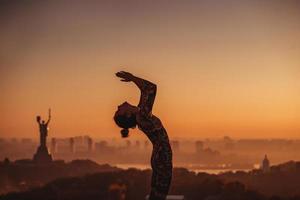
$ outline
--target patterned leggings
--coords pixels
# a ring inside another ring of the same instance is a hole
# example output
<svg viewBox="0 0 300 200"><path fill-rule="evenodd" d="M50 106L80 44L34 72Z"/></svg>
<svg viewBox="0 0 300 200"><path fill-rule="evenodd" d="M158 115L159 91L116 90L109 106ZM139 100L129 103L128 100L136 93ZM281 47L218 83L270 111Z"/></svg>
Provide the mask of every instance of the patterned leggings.
<svg viewBox="0 0 300 200"><path fill-rule="evenodd" d="M153 172L152 171L151 190L149 200L165 200L168 193L172 177L172 152L170 147L169 144L164 145L160 144L161 145L154 145L154 146L151 159L151 164Z"/></svg>

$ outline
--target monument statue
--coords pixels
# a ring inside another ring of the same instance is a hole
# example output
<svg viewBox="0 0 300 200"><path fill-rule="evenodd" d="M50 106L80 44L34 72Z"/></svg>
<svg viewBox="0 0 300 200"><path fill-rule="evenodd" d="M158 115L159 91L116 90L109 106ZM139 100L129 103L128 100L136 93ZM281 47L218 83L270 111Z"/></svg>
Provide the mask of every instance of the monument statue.
<svg viewBox="0 0 300 200"><path fill-rule="evenodd" d="M46 146L46 139L48 135L48 125L50 121L51 117L51 109L49 109L48 114L48 119L46 123L43 119L41 123L41 117L39 116L37 116L37 121L39 125L40 137L40 146Z"/></svg>
<svg viewBox="0 0 300 200"><path fill-rule="evenodd" d="M46 123L43 119L42 121L40 116L35 117L39 125L40 139L40 143L36 153L34 156L34 161L39 164L46 164L52 161L52 158L48 151L47 145L46 141L47 141L48 132L49 128L48 127L51 117L51 109L49 109L48 112L48 119Z"/></svg>

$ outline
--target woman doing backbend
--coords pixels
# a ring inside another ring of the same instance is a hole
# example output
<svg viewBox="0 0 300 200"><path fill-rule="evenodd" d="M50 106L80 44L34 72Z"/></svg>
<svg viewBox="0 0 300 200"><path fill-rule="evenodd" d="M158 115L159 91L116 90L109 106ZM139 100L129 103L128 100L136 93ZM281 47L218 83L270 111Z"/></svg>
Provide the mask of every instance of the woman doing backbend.
<svg viewBox="0 0 300 200"><path fill-rule="evenodd" d="M138 106L134 106L126 102L118 106L118 109L115 114L114 119L117 125L122 128L121 133L123 137L128 137L129 128L134 128L137 126L149 139L153 145L153 149L151 159L152 174L151 189L149 200L165 200L168 193L172 177L172 152L167 133L158 117L154 116L152 113L152 109L156 94L156 85L148 81L135 76L127 72L122 71L115 74L120 78L122 82L134 82L141 92L140 100Z"/></svg>

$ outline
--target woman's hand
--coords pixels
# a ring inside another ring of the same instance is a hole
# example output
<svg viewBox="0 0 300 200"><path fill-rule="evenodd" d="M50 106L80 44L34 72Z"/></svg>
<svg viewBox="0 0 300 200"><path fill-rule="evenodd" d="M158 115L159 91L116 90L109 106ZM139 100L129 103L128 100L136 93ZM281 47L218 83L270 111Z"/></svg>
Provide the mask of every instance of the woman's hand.
<svg viewBox="0 0 300 200"><path fill-rule="evenodd" d="M121 72L117 72L116 75L117 77L121 78L121 81L128 82L133 81L134 77L131 73L123 71L119 71Z"/></svg>

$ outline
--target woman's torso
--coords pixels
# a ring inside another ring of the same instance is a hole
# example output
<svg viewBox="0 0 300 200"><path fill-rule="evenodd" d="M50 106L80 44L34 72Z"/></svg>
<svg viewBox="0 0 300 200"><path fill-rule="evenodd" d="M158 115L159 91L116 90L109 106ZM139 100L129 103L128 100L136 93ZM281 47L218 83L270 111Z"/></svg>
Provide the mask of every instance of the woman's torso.
<svg viewBox="0 0 300 200"><path fill-rule="evenodd" d="M169 140L168 135L159 118L153 115L145 117L143 115L139 114L137 116L137 124L139 129L144 132L149 139L153 145L168 143L169 145Z"/></svg>
<svg viewBox="0 0 300 200"><path fill-rule="evenodd" d="M153 145L153 149L151 159L151 163L152 169L156 171L157 170L168 171L165 173L172 171L172 151L169 140L168 135L160 120L156 116L152 115L149 117L144 118L143 116L139 115L137 117L137 122L139 129L143 131L149 139Z"/></svg>

